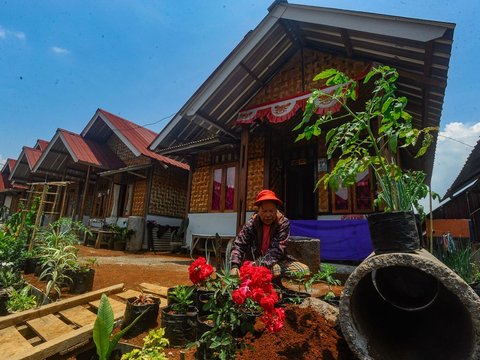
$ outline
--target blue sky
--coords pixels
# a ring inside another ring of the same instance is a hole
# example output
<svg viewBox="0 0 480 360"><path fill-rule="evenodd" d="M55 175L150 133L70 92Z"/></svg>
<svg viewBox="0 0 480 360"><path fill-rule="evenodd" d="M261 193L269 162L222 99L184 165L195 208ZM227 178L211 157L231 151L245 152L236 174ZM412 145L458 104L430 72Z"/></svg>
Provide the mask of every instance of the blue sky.
<svg viewBox="0 0 480 360"><path fill-rule="evenodd" d="M58 127L77 132L81 131L99 106L141 124L153 123L176 112L245 35L247 31L255 27L267 13L271 0L242 1L226 0L165 1L123 0L41 1L3 0L0 4L0 162L9 157L17 158L23 145L32 146L37 138L50 139ZM480 135L479 96L480 71L477 66L479 56L480 30L477 16L480 12L480 2L476 0L446 1L422 1L414 0L392 1L299 0L290 2L452 22L457 23L441 126L443 135L454 137L473 146ZM433 187L440 193L444 192L459 171L471 147L440 137L433 179ZM149 127L158 132L167 121Z"/></svg>

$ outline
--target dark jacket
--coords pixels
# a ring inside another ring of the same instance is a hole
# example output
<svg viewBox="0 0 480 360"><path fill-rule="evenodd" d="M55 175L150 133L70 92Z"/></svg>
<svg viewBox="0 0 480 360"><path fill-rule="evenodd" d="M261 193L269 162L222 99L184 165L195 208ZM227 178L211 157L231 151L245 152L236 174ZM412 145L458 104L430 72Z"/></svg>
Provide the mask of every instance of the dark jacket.
<svg viewBox="0 0 480 360"><path fill-rule="evenodd" d="M269 267L278 262L286 258L285 250L287 241L290 234L290 225L289 220L277 210L277 220L271 225L270 236L270 244L267 253L263 255L261 252L261 246L263 231L263 224L257 214L253 215L251 219L244 225L242 229L236 237L231 252L231 261L232 267L240 267L243 262L247 260L252 261L262 259L262 265Z"/></svg>

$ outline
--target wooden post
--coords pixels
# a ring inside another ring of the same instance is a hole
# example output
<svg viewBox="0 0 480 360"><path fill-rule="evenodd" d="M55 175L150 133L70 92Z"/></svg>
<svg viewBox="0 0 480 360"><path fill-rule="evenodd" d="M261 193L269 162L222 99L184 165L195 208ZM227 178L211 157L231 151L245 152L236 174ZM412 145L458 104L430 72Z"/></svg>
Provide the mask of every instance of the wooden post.
<svg viewBox="0 0 480 360"><path fill-rule="evenodd" d="M246 222L246 210L247 188L248 161L248 151L249 133L249 129L248 125L242 128L241 140L240 149L240 159L238 189L237 214L237 233Z"/></svg>
<svg viewBox="0 0 480 360"><path fill-rule="evenodd" d="M68 191L68 184L65 184L65 186L61 188L63 188L63 194L62 201L59 218L62 218L64 214L65 210L66 203L66 199Z"/></svg>
<svg viewBox="0 0 480 360"><path fill-rule="evenodd" d="M146 228L146 222L149 209L151 194L151 190L153 182L154 170L155 164L151 164L153 165L147 169L146 170L146 177L147 175L146 184L146 188L144 196L144 208L145 226L145 230Z"/></svg>
<svg viewBox="0 0 480 360"><path fill-rule="evenodd" d="M31 238L29 244L29 251L31 251L32 250L36 232L41 220L41 218L43 214L45 204L45 200L48 187L46 183L43 185L43 189L40 201L38 206L35 223L33 229Z"/></svg>
<svg viewBox="0 0 480 360"><path fill-rule="evenodd" d="M269 189L270 187L270 172L271 150L271 141L272 137L270 129L268 125L266 125L266 130L264 134L264 181L263 188L265 189Z"/></svg>
<svg viewBox="0 0 480 360"><path fill-rule="evenodd" d="M194 168L193 167L193 160L191 165L190 163L190 168L188 176L187 192L186 205L186 214L185 216L187 217L189 213L190 204L191 200L191 196L192 180Z"/></svg>
<svg viewBox="0 0 480 360"><path fill-rule="evenodd" d="M86 199L88 191L89 182L91 166L89 165L87 169L87 173L84 186L81 202L81 204L79 214L79 221L83 223L83 218L85 207Z"/></svg>

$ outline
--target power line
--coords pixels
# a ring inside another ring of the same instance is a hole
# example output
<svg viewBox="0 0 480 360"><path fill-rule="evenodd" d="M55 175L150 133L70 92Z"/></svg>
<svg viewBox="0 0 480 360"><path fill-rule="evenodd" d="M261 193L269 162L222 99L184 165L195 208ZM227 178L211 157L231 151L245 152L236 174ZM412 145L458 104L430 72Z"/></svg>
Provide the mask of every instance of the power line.
<svg viewBox="0 0 480 360"><path fill-rule="evenodd" d="M443 135L439 133L438 136L449 139L453 141L457 142L466 146L473 148L476 146L472 145L471 145L454 138L444 135Z"/></svg>

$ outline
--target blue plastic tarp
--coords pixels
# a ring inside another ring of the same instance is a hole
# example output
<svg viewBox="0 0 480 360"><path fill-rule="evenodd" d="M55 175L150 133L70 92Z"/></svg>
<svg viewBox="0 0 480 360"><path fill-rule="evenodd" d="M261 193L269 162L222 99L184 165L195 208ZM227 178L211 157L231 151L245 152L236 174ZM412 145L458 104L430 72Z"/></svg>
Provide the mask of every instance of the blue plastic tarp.
<svg viewBox="0 0 480 360"><path fill-rule="evenodd" d="M322 260L349 260L360 261L366 258L373 250L371 243L367 220L290 220L291 228L291 236L307 237L320 239L320 243L321 251L320 255Z"/></svg>

